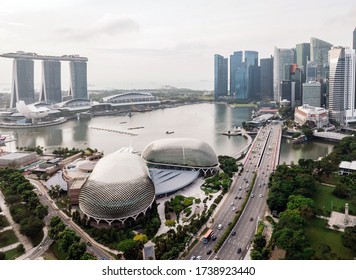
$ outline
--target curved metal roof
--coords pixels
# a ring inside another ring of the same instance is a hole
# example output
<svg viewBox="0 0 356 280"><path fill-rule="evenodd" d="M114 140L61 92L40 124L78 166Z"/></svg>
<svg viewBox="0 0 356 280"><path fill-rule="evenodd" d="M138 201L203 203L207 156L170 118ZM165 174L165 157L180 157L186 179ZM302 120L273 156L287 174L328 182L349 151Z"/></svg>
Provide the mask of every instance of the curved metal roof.
<svg viewBox="0 0 356 280"><path fill-rule="evenodd" d="M163 139L152 142L142 151L142 156L147 162L152 163L184 166L208 168L215 167L218 165L218 159L216 153L210 145L197 139L187 138L172 138L168 139Z"/></svg>
<svg viewBox="0 0 356 280"><path fill-rule="evenodd" d="M129 153L122 153L118 151L108 155L103 158L98 162L89 178L81 190L79 198L79 207L86 215L97 220L105 220L109 221L116 220L124 220L129 217L135 217L141 213L144 213L151 205L155 198L155 190L144 161L137 155Z"/></svg>

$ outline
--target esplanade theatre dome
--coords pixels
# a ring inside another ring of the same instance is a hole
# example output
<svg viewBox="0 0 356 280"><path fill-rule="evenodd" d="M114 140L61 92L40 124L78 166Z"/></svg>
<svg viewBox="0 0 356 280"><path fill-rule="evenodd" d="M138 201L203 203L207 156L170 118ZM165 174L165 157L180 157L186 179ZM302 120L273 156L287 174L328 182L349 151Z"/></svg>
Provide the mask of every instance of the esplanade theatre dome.
<svg viewBox="0 0 356 280"><path fill-rule="evenodd" d="M110 224L114 221L124 222L129 217L136 219L141 213L145 214L147 210L153 204L155 197L155 189L153 183L150 179L148 169L144 161L140 156L127 152L116 151L99 160L92 173L82 188L79 197L79 206L82 212L89 217L94 219L98 222L105 221Z"/></svg>
<svg viewBox="0 0 356 280"><path fill-rule="evenodd" d="M218 167L218 159L216 153L210 145L197 139L187 138L172 138L168 139L157 140L149 144L142 152L142 156L148 164L165 166L187 167L205 170L210 169L214 169Z"/></svg>

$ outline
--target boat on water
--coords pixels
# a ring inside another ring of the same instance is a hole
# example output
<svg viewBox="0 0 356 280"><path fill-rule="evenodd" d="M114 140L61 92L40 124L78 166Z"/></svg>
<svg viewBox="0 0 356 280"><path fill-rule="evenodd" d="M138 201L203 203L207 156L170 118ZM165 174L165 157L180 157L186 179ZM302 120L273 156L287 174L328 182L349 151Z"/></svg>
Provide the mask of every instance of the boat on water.
<svg viewBox="0 0 356 280"><path fill-rule="evenodd" d="M226 132L223 132L222 135L230 136L234 136L241 135L242 133L241 129L238 127L236 127L232 130L230 130Z"/></svg>
<svg viewBox="0 0 356 280"><path fill-rule="evenodd" d="M175 132L173 131L166 131L166 134L173 134Z"/></svg>

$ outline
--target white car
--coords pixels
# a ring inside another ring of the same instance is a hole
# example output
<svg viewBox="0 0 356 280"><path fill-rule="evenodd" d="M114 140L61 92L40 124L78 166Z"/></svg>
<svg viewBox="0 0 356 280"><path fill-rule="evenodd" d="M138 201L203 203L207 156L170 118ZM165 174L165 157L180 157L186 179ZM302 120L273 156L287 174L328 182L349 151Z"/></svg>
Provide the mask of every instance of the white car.
<svg viewBox="0 0 356 280"><path fill-rule="evenodd" d="M259 196L260 198L263 197L263 194L260 194Z"/></svg>

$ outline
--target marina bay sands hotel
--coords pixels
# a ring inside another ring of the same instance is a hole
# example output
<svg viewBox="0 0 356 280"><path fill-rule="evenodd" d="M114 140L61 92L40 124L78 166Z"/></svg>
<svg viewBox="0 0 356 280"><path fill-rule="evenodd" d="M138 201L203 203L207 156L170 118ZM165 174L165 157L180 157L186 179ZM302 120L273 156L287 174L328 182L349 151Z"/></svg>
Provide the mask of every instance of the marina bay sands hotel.
<svg viewBox="0 0 356 280"><path fill-rule="evenodd" d="M27 104L36 102L34 91L34 60L42 60L42 79L40 93L40 100L51 104L63 102L61 87L61 61L69 61L70 73L69 98L74 99L88 99L87 82L87 58L76 55L50 56L37 55L36 53L30 53L19 51L15 53L10 53L0 54L0 57L13 58L13 68L12 87L10 108L15 108L18 101L22 100Z"/></svg>

